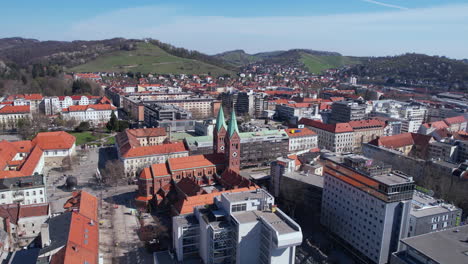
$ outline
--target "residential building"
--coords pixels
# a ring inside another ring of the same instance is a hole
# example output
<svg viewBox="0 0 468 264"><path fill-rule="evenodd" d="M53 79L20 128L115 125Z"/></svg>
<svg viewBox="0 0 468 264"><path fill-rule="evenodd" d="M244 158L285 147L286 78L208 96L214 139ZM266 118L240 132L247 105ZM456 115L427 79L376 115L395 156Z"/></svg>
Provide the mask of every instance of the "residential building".
<svg viewBox="0 0 468 264"><path fill-rule="evenodd" d="M277 104L275 109L277 118L280 120L288 121L296 125L299 120L303 118L308 118L316 120L322 120L319 110L319 104L303 103L289 103L287 104Z"/></svg>
<svg viewBox="0 0 468 264"><path fill-rule="evenodd" d="M402 107L399 111L400 120L402 121L402 133L410 132L411 133L417 133L419 129L422 124L426 119L427 113L427 108L420 105L410 104Z"/></svg>
<svg viewBox="0 0 468 264"><path fill-rule="evenodd" d="M468 225L457 227L438 232L434 232L413 237L406 238L401 240L401 244L405 245L403 249L392 254L390 264L425 264L427 263L442 264L448 263L453 264L466 264L468 261L468 255L465 253L468 252L468 243L466 242L468 235Z"/></svg>
<svg viewBox="0 0 468 264"><path fill-rule="evenodd" d="M428 158L431 159L441 160L451 162L457 162L458 160L458 146L455 141L446 140L448 141L443 140L441 141L436 141L429 143L428 152Z"/></svg>
<svg viewBox="0 0 468 264"><path fill-rule="evenodd" d="M347 123L325 124L319 121L303 118L298 122L313 131L318 135L318 147L321 149L326 149L337 153L348 152L352 151L354 147L354 143L355 137L353 128Z"/></svg>
<svg viewBox="0 0 468 264"><path fill-rule="evenodd" d="M188 152L183 143L179 142L162 144L167 140L167 135L164 128L145 128L141 129L128 129L116 135L116 146L119 159L124 165L125 174L129 177L133 177L137 176L138 172L144 168L153 164L165 163L169 158L184 157L188 156Z"/></svg>
<svg viewBox="0 0 468 264"><path fill-rule="evenodd" d="M455 116L457 117L453 117L445 118L444 121L447 125L448 126L448 130L452 132L463 131L467 132L467 123L468 121L466 117L464 116Z"/></svg>
<svg viewBox="0 0 468 264"><path fill-rule="evenodd" d="M392 253L400 249L399 240L407 236L409 228L409 218L414 187L414 182L412 178L398 171L392 171L390 167L382 164L378 164L372 160L359 155L348 155L340 156L332 154L322 156L325 160L324 169L324 185L322 201L321 223L344 245L349 248L364 262L379 263L388 263Z"/></svg>
<svg viewBox="0 0 468 264"><path fill-rule="evenodd" d="M171 105L160 104L156 103L157 104L145 104L144 117L144 121L146 126L151 127L158 125L158 121L167 120L173 121L174 120L188 120L192 118L192 114L189 112L177 106Z"/></svg>
<svg viewBox="0 0 468 264"><path fill-rule="evenodd" d="M429 144L434 141L431 136L424 135L415 133L405 133L397 135L377 138L369 142L370 145L379 146L398 151L402 153L407 156L422 158L426 158L428 154Z"/></svg>
<svg viewBox="0 0 468 264"><path fill-rule="evenodd" d="M413 196L412 205L410 213L408 237L421 235L426 233L435 232L458 226L461 224L462 216L462 210L454 205L453 204L449 204L441 200L436 199L424 193L417 191L416 190Z"/></svg>
<svg viewBox="0 0 468 264"><path fill-rule="evenodd" d="M110 119L113 111L117 118L118 116L117 108L115 106L108 104L96 104L92 105L73 105L66 108L62 109L62 115L65 120L69 120L72 119L78 122L88 122L94 126L104 126Z"/></svg>
<svg viewBox="0 0 468 264"><path fill-rule="evenodd" d="M29 105L22 105L18 106L8 105L0 105L0 126L1 124L3 130L6 130L13 129L17 128L18 122L18 121L27 119L31 120L32 118L31 110Z"/></svg>
<svg viewBox="0 0 468 264"><path fill-rule="evenodd" d="M173 97L155 97L160 99L152 100L145 100L145 97L141 96L136 97L132 96L125 96L122 101L123 107L130 115L134 119L143 123L144 119L144 104L154 104L154 103L177 106L187 111L192 113L193 118L200 119L212 117L215 112L219 108L221 103L214 100L213 98L205 96L193 96L188 97L175 98Z"/></svg>
<svg viewBox="0 0 468 264"><path fill-rule="evenodd" d="M40 105L42 112L48 115L54 115L62 112L64 108L68 108L71 106L78 105L83 106L87 105L104 104L111 104L111 101L106 97L98 96L78 95L73 96L60 96L44 97Z"/></svg>
<svg viewBox="0 0 468 264"><path fill-rule="evenodd" d="M39 252L35 254L37 259L35 263L85 263L94 264L103 263L103 260L99 253L99 237L98 198L84 191L80 191L72 193L72 197L66 201L64 206L66 212L48 219L45 223L40 226L40 238L39 236L40 245ZM19 263L27 263L20 259L13 259ZM28 250L38 250L32 248Z"/></svg>
<svg viewBox="0 0 468 264"><path fill-rule="evenodd" d="M9 244L9 250L12 251L18 250L30 244L39 234L41 230L41 226L49 217L50 212L48 203L24 205L16 204L0 205L0 230L4 231L8 234Z"/></svg>
<svg viewBox="0 0 468 264"><path fill-rule="evenodd" d="M29 106L30 108L31 113L39 113L40 107L40 105L44 97L40 94L14 94L16 95L11 95L5 98L2 103L6 104L11 101L11 105L16 106Z"/></svg>
<svg viewBox="0 0 468 264"><path fill-rule="evenodd" d="M47 203L46 184L46 180L43 171L45 164L61 163L64 157L73 156L75 149L75 138L71 135L65 132L44 132L39 134L31 141L20 141L14 142L0 141L0 204L17 204L23 205Z"/></svg>
<svg viewBox="0 0 468 264"><path fill-rule="evenodd" d="M363 143L367 143L375 139L383 136L384 134L385 122L375 119L371 119L369 120L365 120L351 121L348 123L352 128L354 132L354 141L353 150L359 152L361 151Z"/></svg>
<svg viewBox="0 0 468 264"><path fill-rule="evenodd" d="M274 205L274 197L262 189L232 193L223 193L215 198L215 203L209 207L196 207L193 214L173 217L173 244L178 262L197 255L205 263L276 263L280 264L295 263L295 247L302 243L302 231L300 226Z"/></svg>
<svg viewBox="0 0 468 264"><path fill-rule="evenodd" d="M313 131L309 129L304 127L305 128L291 129L285 129L289 139L289 144L288 153L294 153L298 154L304 152L309 152L310 150L318 148L318 138L317 134Z"/></svg>
<svg viewBox="0 0 468 264"><path fill-rule="evenodd" d="M331 123L341 123L358 120L362 120L366 118L366 111L367 105L360 101L339 101L333 103L331 107L331 115L330 119Z"/></svg>

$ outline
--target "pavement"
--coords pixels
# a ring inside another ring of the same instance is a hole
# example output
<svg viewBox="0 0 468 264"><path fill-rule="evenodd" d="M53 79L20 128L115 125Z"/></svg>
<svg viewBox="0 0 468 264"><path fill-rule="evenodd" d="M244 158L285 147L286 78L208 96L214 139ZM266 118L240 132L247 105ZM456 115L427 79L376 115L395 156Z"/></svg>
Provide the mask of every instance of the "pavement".
<svg viewBox="0 0 468 264"><path fill-rule="evenodd" d="M72 170L64 170L61 168L48 169L44 172L47 178L47 192L52 214L64 212L63 207L66 200L71 197L71 191L67 190L64 186L67 176L73 176L77 178L78 182L77 189L86 191L98 197L100 205L99 208L100 230L100 251L105 263L153 263L152 253L148 252L139 238L137 232L139 228L139 222L137 216L129 213L131 209L135 208L133 203L135 194L137 189L137 185L122 185L115 187L103 186L98 183L95 176L98 167L103 164L109 159L115 158L112 149L106 148L90 148L85 150L77 150L77 154L80 158L79 161L72 165Z"/></svg>

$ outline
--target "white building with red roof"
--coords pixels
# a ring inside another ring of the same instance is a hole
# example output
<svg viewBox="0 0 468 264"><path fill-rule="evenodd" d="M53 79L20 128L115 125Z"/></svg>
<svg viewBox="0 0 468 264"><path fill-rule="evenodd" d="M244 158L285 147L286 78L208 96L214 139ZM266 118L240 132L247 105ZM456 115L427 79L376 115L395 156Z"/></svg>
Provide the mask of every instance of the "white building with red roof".
<svg viewBox="0 0 468 264"><path fill-rule="evenodd" d="M103 96L76 95L71 96L59 96L45 97L42 102L41 106L41 110L47 115L53 115L61 112L65 108L75 105L82 105L105 104L111 104L111 101L107 97Z"/></svg>
<svg viewBox="0 0 468 264"><path fill-rule="evenodd" d="M354 131L352 127L347 123L326 124L316 120L312 120L307 118L303 118L298 122L313 131L318 134L318 147L339 153L346 152L352 152L354 145Z"/></svg>
<svg viewBox="0 0 468 264"><path fill-rule="evenodd" d="M32 119L31 109L29 105L12 105L0 104L0 124L2 129L13 129L17 127L18 123L18 121L25 119Z"/></svg>
<svg viewBox="0 0 468 264"><path fill-rule="evenodd" d="M45 132L39 134L31 141L19 141L13 142L5 141L0 141L0 204L7 204L18 203L27 205L47 202L45 177L42 174L46 163L57 157L60 162L65 156L73 155L75 148L75 137L65 132Z"/></svg>
<svg viewBox="0 0 468 264"><path fill-rule="evenodd" d="M305 128L289 129L285 129L289 139L289 148L288 146L289 153L294 153L299 154L307 152L318 147L318 134L313 131L309 129L304 127Z"/></svg>
<svg viewBox="0 0 468 264"><path fill-rule="evenodd" d="M128 129L116 135L116 145L119 159L123 162L125 172L128 177L135 177L140 170L152 164L156 164L165 163L169 158L183 157L187 157L189 153L184 144L181 142L162 144L167 138L166 130L163 128L144 128L142 129Z"/></svg>
<svg viewBox="0 0 468 264"><path fill-rule="evenodd" d="M39 107L44 97L40 94L15 94L13 95L7 96L3 101L4 104L9 103L14 106L30 106L31 112L36 113L40 112L39 111L40 107Z"/></svg>
<svg viewBox="0 0 468 264"><path fill-rule="evenodd" d="M115 114L118 117L117 108L110 104L94 104L92 105L72 105L66 108L62 108L62 115L65 120L70 120L72 119L78 122L88 122L94 126L101 126L106 124L110 120L113 110Z"/></svg>

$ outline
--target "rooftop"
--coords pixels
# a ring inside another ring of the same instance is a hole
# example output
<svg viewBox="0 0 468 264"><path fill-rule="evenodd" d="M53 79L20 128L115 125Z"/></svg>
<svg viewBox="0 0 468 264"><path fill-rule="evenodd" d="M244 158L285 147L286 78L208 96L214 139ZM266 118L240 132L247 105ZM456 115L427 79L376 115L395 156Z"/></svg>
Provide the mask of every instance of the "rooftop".
<svg viewBox="0 0 468 264"><path fill-rule="evenodd" d="M260 199L265 198L269 198L273 199L273 197L267 192L261 189L255 189L257 190L243 192L231 193L226 193L222 195L230 202L238 202L247 200Z"/></svg>
<svg viewBox="0 0 468 264"><path fill-rule="evenodd" d="M411 214L416 217L423 217L436 214L440 214L449 212L459 210L455 205L449 204L443 202L421 192L415 190L413 197L412 203Z"/></svg>
<svg viewBox="0 0 468 264"><path fill-rule="evenodd" d="M468 263L468 225L458 227L442 231L430 233L408 238L400 240L405 244L422 254L438 263L464 264Z"/></svg>

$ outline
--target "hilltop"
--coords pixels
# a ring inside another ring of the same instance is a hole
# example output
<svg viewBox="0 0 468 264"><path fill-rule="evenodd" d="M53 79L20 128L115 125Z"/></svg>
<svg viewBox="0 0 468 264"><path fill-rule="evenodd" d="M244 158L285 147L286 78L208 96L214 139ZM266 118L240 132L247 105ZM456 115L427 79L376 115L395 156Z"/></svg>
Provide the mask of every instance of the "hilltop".
<svg viewBox="0 0 468 264"><path fill-rule="evenodd" d="M461 60L456 60L443 57L412 53L398 56L368 58L361 61L361 64L352 66L341 74L361 76L361 79L368 79L368 82L391 85L434 87L457 90L464 89L468 89L468 64Z"/></svg>
<svg viewBox="0 0 468 264"><path fill-rule="evenodd" d="M313 74L319 74L324 70L331 68L339 68L343 66L355 64L360 62L360 59L355 57L347 57L335 52L318 51L306 49L291 49L293 50L265 52L253 54L249 54L242 50L237 50L221 53L214 56L227 62L237 66L245 66L252 63L274 64L287 65L306 69Z"/></svg>
<svg viewBox="0 0 468 264"><path fill-rule="evenodd" d="M146 40L139 40L118 38L94 41L40 41L32 39L10 38L0 40L0 60L12 68L21 67L26 68L33 64L56 65L61 66L63 71L81 71L86 72L105 71L155 73L163 73L211 74L216 75L233 74L234 67L210 56L196 51L191 51L181 48L177 48L165 43L150 39Z"/></svg>

